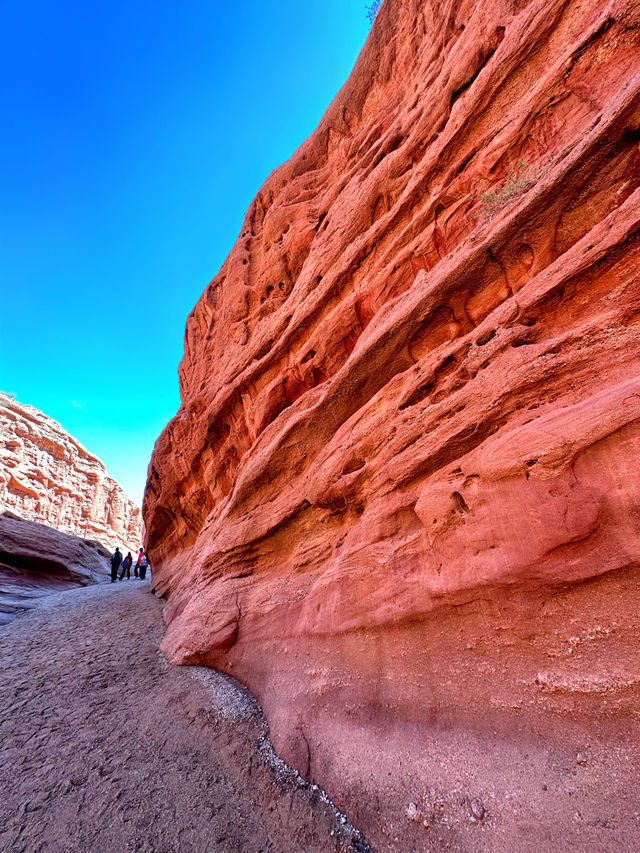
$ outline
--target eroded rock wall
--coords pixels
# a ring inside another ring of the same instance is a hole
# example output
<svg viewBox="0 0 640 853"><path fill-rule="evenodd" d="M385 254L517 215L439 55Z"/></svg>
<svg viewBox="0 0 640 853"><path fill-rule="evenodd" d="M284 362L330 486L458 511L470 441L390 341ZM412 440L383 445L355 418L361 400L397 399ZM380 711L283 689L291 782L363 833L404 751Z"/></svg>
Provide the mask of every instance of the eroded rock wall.
<svg viewBox="0 0 640 853"><path fill-rule="evenodd" d="M65 534L41 524L26 520L8 511L0 512L0 625L8 622L21 612L38 606L43 598L53 593L107 581L109 577L109 562L110 552L100 543Z"/></svg>
<svg viewBox="0 0 640 853"><path fill-rule="evenodd" d="M88 451L56 422L33 407L23 404L0 392L0 508L14 511L26 519L48 525L58 531L99 541L110 548L121 547L136 548L141 540L141 510L108 474L102 462Z"/></svg>
<svg viewBox="0 0 640 853"><path fill-rule="evenodd" d="M209 664L239 677L261 699L277 746L310 779L321 782L370 827L379 844L394 847L401 806L426 779L481 787L480 776L469 777L470 756L489 778L507 779L513 758L478 743L438 763L435 731L490 732L535 739L545 730L560 743L578 742L596 719L602 738L619 736L640 715L638 629L640 378L640 4L631 0L512 0L448 3L386 0L351 76L308 141L268 179L252 203L236 245L188 318L180 374L182 407L158 440L149 473L144 512L156 590L167 594L165 652L173 662ZM539 775L523 773L511 786L539 785ZM569 847L574 839L565 814L556 817ZM615 816L617 790L603 794Z"/></svg>

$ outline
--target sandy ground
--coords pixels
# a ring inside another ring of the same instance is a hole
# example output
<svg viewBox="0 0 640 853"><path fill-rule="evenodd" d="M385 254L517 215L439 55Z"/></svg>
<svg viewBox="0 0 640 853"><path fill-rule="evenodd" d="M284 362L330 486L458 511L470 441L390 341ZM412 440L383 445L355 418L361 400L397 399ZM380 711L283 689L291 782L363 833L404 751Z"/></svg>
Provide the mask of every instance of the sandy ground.
<svg viewBox="0 0 640 853"><path fill-rule="evenodd" d="M252 699L231 680L208 670L169 667L157 649L162 633L161 604L149 592L149 584L132 580L56 594L46 599L41 607L0 628L0 850L12 853L118 853L123 850L150 853L186 853L190 851L275 851L279 853L368 850L367 845L319 790L308 786L273 754L264 717Z"/></svg>

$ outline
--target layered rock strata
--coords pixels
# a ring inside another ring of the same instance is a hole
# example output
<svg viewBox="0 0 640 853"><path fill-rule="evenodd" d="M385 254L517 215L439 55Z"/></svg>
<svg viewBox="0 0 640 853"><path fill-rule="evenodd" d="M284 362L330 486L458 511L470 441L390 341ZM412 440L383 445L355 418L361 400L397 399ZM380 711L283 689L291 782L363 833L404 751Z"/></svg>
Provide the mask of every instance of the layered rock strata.
<svg viewBox="0 0 640 853"><path fill-rule="evenodd" d="M0 509L10 509L28 520L48 525L60 531L90 539L96 539L111 549L118 545L136 549L141 539L141 510L108 474L102 462L88 451L56 422L31 406L22 404L0 392Z"/></svg>
<svg viewBox="0 0 640 853"><path fill-rule="evenodd" d="M38 606L40 599L52 593L106 581L109 577L108 560L110 552L99 543L68 535L5 511L0 513L0 624L10 621L20 612Z"/></svg>
<svg viewBox="0 0 640 853"><path fill-rule="evenodd" d="M188 318L180 374L182 407L158 440L149 471L144 513L156 589L167 596L165 652L172 662L214 665L247 683L265 708L275 745L311 780L323 783L381 849L400 849L398 839L421 845L426 827L443 826L429 783L468 803L490 796L508 812L494 839L461 831L456 849L594 849L619 820L624 773L609 775L588 830L560 807L571 795L539 742L543 733L566 757L598 734L626 768L638 767L636 723L640 714L638 627L640 386L640 4L631 0L485 0L451 3L385 0L353 72L310 139L266 181L247 213L239 240ZM543 846L547 825L535 821L538 806L562 835L562 846ZM514 742L526 743L532 767L517 775ZM634 849L639 830L630 817L619 849ZM540 791L557 784L552 805L539 804ZM506 791L520 791L519 813ZM528 828L518 835L518 813Z"/></svg>

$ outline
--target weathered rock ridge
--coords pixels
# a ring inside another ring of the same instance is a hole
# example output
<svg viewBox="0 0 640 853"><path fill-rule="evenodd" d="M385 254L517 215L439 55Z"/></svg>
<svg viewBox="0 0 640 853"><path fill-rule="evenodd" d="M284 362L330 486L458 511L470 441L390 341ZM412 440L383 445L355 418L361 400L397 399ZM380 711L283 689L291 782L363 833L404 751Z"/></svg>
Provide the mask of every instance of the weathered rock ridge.
<svg viewBox="0 0 640 853"><path fill-rule="evenodd" d="M45 524L59 531L89 539L96 539L111 549L117 545L135 548L141 540L141 510L108 474L102 462L88 451L56 422L31 406L22 404L0 392L0 509L10 509L28 520Z"/></svg>
<svg viewBox="0 0 640 853"><path fill-rule="evenodd" d="M442 836L460 850L584 850L618 837L620 851L638 847L638 823L620 812L619 776L609 776L588 825L560 811L568 793L542 758L519 774L514 754L488 737L538 744L542 733L569 754L597 734L623 762L635 762L640 709L638 637L640 536L640 286L640 4L631 0L484 0L452 3L386 0L352 74L307 143L266 181L247 213L240 238L188 318L180 374L182 407L158 440L151 465L143 510L156 590L169 596L164 650L171 661L214 665L245 682L263 704L277 748L309 778L324 784L381 849L396 849L397 838L427 844L421 822L406 823L403 809L411 799L428 815L432 840L443 824L426 785L504 806L501 820ZM540 780L557 797L540 806ZM451 725L458 734L449 752L441 752Z"/></svg>
<svg viewBox="0 0 640 853"><path fill-rule="evenodd" d="M103 582L109 579L108 562L110 552L99 543L59 532L44 525L26 520L10 512L0 512L0 624L10 621L17 613L38 606L40 599L52 593Z"/></svg>

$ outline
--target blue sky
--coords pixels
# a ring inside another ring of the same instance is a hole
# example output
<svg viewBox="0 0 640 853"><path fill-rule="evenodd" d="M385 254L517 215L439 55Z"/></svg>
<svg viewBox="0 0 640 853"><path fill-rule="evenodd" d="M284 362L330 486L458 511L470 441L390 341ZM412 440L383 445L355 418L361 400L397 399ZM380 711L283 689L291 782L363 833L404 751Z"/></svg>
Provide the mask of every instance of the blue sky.
<svg viewBox="0 0 640 853"><path fill-rule="evenodd" d="M271 170L288 158L313 129L349 73L368 32L364 1L340 0L230 3L117 0L99 5L78 0L20 0L0 8L0 388L45 411L103 459L109 471L134 498L140 499L154 440L178 408L177 371L187 314L226 256L238 234L246 208Z"/></svg>

